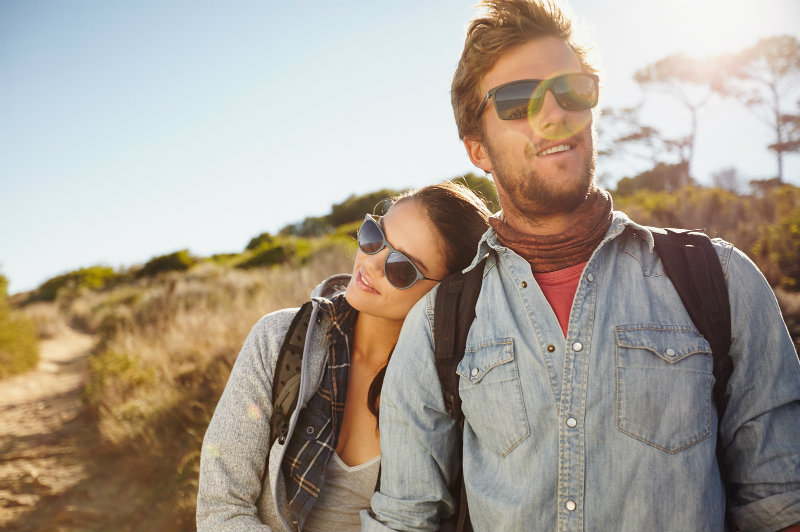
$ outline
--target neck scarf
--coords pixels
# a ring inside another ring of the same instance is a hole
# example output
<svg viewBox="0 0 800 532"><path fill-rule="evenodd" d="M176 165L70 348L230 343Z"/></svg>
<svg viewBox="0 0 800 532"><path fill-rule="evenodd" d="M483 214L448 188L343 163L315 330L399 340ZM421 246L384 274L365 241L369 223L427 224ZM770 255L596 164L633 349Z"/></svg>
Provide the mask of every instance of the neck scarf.
<svg viewBox="0 0 800 532"><path fill-rule="evenodd" d="M550 235L541 235L529 234L516 230L498 217L494 216L489 219L491 227L496 231L500 243L514 251L530 263L533 273L545 273L559 270L588 261L592 253L602 240L611 223L612 217L612 203L610 195L606 192L594 187L589 192L585 201L570 216L575 219L573 225L560 234Z"/></svg>

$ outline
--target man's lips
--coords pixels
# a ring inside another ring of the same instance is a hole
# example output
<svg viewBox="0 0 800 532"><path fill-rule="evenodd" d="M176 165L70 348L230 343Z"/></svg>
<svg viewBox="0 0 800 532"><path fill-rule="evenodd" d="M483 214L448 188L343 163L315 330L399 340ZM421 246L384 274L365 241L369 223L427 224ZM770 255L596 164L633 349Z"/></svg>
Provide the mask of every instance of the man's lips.
<svg viewBox="0 0 800 532"><path fill-rule="evenodd" d="M565 144L561 143L563 144L558 144L539 151L537 152L537 156L544 156L553 154L560 153L572 150L572 146L569 144Z"/></svg>

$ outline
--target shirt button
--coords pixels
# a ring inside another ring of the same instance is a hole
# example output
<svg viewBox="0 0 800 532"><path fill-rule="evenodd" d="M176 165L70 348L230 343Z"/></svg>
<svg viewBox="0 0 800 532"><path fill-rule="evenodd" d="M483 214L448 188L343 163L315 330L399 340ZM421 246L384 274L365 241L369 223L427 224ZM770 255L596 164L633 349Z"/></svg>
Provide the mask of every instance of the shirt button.
<svg viewBox="0 0 800 532"><path fill-rule="evenodd" d="M575 502L571 500L567 500L565 504L565 508L570 512L576 510L577 506Z"/></svg>
<svg viewBox="0 0 800 532"><path fill-rule="evenodd" d="M666 355L669 357L674 357L676 356L676 352L671 348L667 348L669 349L666 349Z"/></svg>
<svg viewBox="0 0 800 532"><path fill-rule="evenodd" d="M527 283L528 282L524 281L523 280L521 284L522 288L526 288L527 287Z"/></svg>
<svg viewBox="0 0 800 532"><path fill-rule="evenodd" d="M566 425L570 428L575 428L577 425L577 420L575 419L576 418L570 417L566 420Z"/></svg>
<svg viewBox="0 0 800 532"><path fill-rule="evenodd" d="M575 342L572 347L575 352L579 352L582 351L583 347L583 345L579 342Z"/></svg>
<svg viewBox="0 0 800 532"><path fill-rule="evenodd" d="M592 273L588 273L587 275L587 279L589 282L593 282L594 278L593 274Z"/></svg>
<svg viewBox="0 0 800 532"><path fill-rule="evenodd" d="M477 368L473 368L471 371L471 375L474 377L478 376L479 372L479 369Z"/></svg>
<svg viewBox="0 0 800 532"><path fill-rule="evenodd" d="M547 348L548 352L554 352L555 350L555 346L551 344L552 345L548 345Z"/></svg>

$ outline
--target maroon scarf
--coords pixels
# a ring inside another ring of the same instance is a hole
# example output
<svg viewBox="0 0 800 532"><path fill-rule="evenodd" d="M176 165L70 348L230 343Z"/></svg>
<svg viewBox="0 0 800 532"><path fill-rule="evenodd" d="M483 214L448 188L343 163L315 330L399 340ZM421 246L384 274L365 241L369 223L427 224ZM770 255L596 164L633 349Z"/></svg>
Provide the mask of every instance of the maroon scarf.
<svg viewBox="0 0 800 532"><path fill-rule="evenodd" d="M587 261L606 233L612 221L612 203L610 195L606 192L597 188L592 188L586 199L571 216L574 217L574 224L562 233L553 235L538 235L523 233L511 227L498 217L494 216L489 219L491 227L496 231L500 243L514 251L530 263L533 273L544 273L560 270Z"/></svg>

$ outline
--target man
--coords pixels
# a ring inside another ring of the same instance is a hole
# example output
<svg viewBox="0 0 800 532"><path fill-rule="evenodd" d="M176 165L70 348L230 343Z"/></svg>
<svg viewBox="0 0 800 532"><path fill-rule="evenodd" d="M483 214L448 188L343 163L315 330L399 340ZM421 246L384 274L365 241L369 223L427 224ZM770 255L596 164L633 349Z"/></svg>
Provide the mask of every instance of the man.
<svg viewBox="0 0 800 532"><path fill-rule="evenodd" d="M453 512L461 465L474 530L597 530L622 531L777 530L800 523L800 365L770 287L750 260L725 241L713 241L729 286L733 336L730 354L735 367L726 388L730 398L719 425L711 391L713 380L711 349L692 322L653 248L653 233L611 208L610 195L594 186L593 108L597 100L597 79L584 51L573 42L569 20L553 5L536 0L490 0L486 14L472 22L453 82L452 99L460 135L474 165L493 175L503 209L482 241L474 263L488 253L476 314L457 373L464 417L463 448L454 419L446 411L434 361L432 332L434 294L422 299L408 316L386 374L380 409L382 468L380 490L372 499L372 513L362 512L362 530L436 530ZM719 440L722 462L714 455Z"/></svg>

